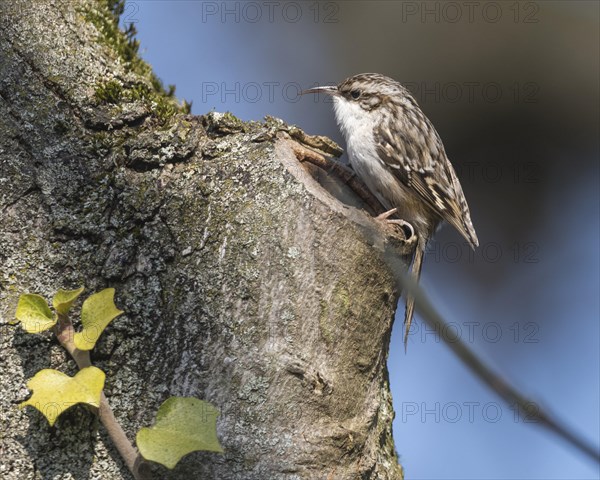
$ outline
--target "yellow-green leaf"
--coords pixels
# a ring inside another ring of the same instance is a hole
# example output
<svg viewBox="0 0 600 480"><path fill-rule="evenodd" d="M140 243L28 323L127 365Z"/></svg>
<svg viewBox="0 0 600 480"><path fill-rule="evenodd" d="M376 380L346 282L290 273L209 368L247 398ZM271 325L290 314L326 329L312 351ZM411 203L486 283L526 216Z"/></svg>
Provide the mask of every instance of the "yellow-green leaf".
<svg viewBox="0 0 600 480"><path fill-rule="evenodd" d="M84 287L80 287L79 289L71 290L60 290L54 295L53 300L53 306L56 311L62 315L66 315L69 311L73 303L79 296L84 290Z"/></svg>
<svg viewBox="0 0 600 480"><path fill-rule="evenodd" d="M107 288L87 298L82 305L81 318L83 329L74 335L74 343L77 349L82 350L91 350L95 345L98 339L108 324L123 312L116 307L114 303L115 288Z"/></svg>
<svg viewBox="0 0 600 480"><path fill-rule="evenodd" d="M183 456L194 451L201 450L217 452L223 452L216 433L216 420L219 413L217 409L209 403L195 398L185 397L171 397L162 404L157 412L156 421L153 427L140 429L136 437L137 446L141 454L145 459L159 463L170 469L174 468Z"/></svg>
<svg viewBox="0 0 600 480"><path fill-rule="evenodd" d="M97 367L91 366L82 369L73 378L54 369L43 369L27 382L27 387L34 392L30 399L21 403L18 407L23 408L28 405L32 406L41 412L52 426L60 415L70 407L78 403L84 403L98 408L100 404L100 399L105 380L105 373Z"/></svg>
<svg viewBox="0 0 600 480"><path fill-rule="evenodd" d="M48 329L55 325L57 321L57 317L52 313L45 299L39 295L35 294L22 294L19 299L16 311L15 316L22 324L23 328L29 333L38 333Z"/></svg>

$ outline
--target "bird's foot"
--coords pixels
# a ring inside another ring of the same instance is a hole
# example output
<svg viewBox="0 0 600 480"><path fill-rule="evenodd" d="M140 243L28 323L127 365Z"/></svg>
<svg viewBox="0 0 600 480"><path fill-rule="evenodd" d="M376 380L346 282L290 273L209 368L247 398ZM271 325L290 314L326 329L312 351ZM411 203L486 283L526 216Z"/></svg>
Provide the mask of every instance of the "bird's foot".
<svg viewBox="0 0 600 480"><path fill-rule="evenodd" d="M383 222L388 225L396 225L404 231L405 238L406 243L412 244L412 243L416 242L416 237L415 233L414 228L410 223L402 219L390 219L389 217L398 212L396 207L375 217L375 219Z"/></svg>

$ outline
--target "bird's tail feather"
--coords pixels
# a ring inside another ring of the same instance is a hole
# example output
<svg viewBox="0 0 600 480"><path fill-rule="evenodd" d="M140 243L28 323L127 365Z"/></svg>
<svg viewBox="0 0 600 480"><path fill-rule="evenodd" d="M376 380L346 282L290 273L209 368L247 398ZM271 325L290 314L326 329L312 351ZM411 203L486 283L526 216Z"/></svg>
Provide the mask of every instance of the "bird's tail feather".
<svg viewBox="0 0 600 480"><path fill-rule="evenodd" d="M418 284L420 278L426 244L426 240L422 239L419 237L411 269L411 278ZM405 351L406 353L408 337L413 317L415 304L413 295L408 295L406 298L406 305L404 325L405 325L404 342Z"/></svg>

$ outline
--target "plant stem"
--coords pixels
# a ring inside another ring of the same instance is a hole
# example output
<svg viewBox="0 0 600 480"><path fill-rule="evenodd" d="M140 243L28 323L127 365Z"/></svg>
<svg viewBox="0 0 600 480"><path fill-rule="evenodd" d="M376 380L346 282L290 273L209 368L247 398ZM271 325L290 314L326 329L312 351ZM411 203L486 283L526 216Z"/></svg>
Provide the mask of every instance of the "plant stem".
<svg viewBox="0 0 600 480"><path fill-rule="evenodd" d="M113 443L135 479L136 480L152 480L152 476L147 463L127 437L123 429L116 419L112 410L104 393L102 391L98 412L100 420L106 429ZM72 323L68 317L64 315L59 315L59 320L55 328L55 333L60 343L64 347L74 360L80 370L92 365L89 353L89 351L78 350L75 346L74 341L74 329Z"/></svg>

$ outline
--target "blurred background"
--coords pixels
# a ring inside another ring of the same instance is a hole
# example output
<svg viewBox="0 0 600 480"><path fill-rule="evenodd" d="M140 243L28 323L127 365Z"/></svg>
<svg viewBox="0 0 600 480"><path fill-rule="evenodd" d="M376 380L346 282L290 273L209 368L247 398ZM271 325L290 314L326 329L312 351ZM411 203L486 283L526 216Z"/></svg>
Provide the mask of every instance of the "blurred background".
<svg viewBox="0 0 600 480"><path fill-rule="evenodd" d="M176 84L178 97L193 101L193 114L228 110L244 120L260 120L266 115L277 116L313 134L325 134L344 145L327 98L297 96L300 89L337 82L359 72L380 72L407 84L439 132L464 188L481 245L474 253L451 227L443 228L428 249L422 283L455 332L499 372L597 446L600 442L600 311L599 80L599 2L595 2L377 1L293 2L213 2L171 1L128 1L122 22L136 24L142 54L165 84ZM408 354L404 354L401 329L404 308L402 304L393 334L389 366L395 409L394 438L408 479L599 479L598 466L546 431L522 417L483 386L417 318L409 341Z"/></svg>

